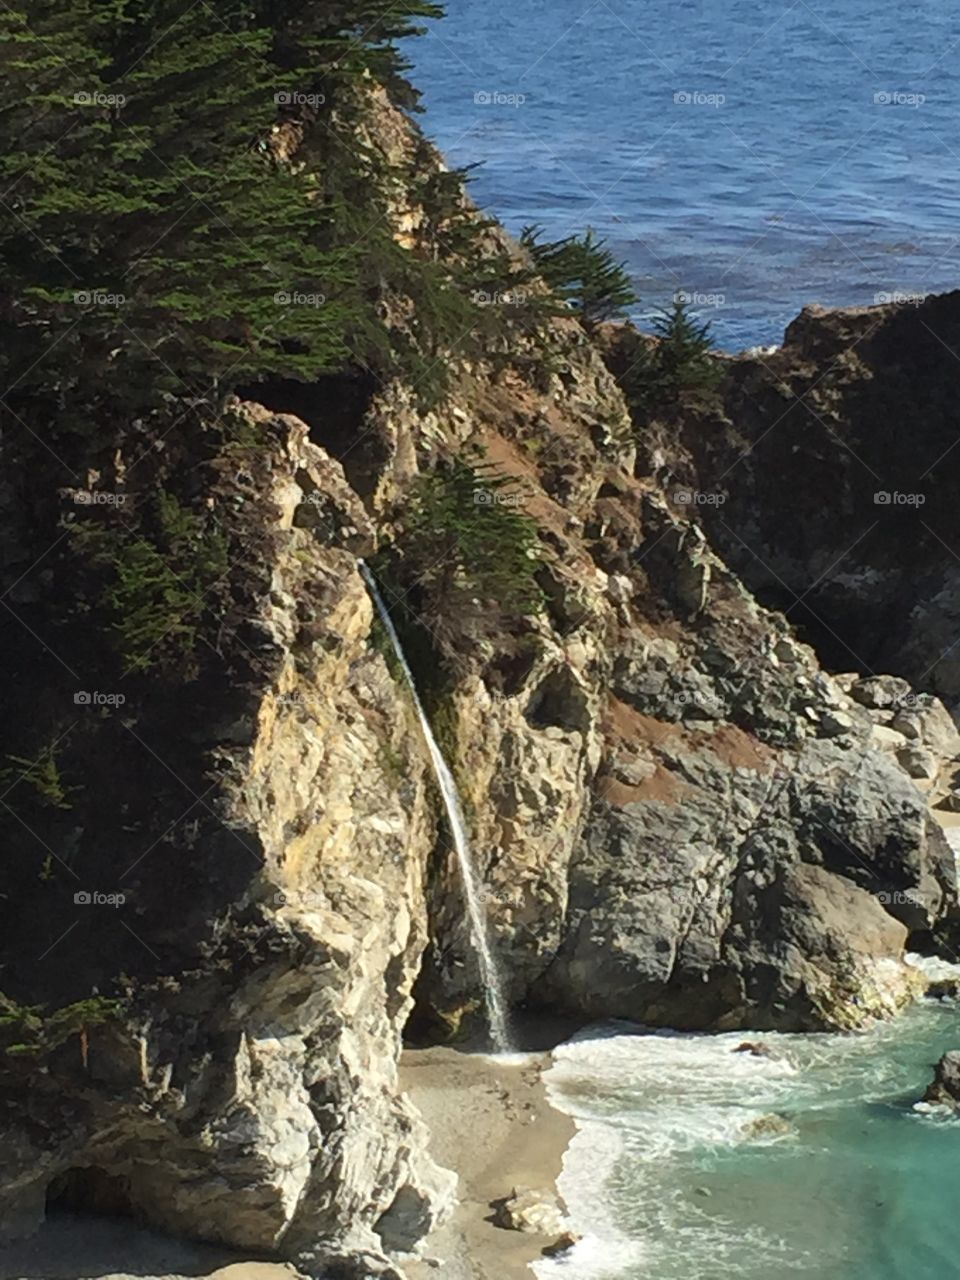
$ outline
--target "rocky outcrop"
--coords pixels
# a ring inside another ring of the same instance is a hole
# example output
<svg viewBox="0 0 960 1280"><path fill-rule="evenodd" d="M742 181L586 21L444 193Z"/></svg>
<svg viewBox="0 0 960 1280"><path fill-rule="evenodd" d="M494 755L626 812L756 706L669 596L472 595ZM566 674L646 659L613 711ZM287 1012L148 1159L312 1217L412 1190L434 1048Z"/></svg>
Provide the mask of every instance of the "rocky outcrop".
<svg viewBox="0 0 960 1280"><path fill-rule="evenodd" d="M828 667L867 674L892 672L943 698L953 710L960 695L960 652L955 645L960 611L960 527L953 495L960 477L954 398L956 352L960 346L960 292L837 311L810 306L786 329L783 346L726 360L719 405L687 404L642 427L641 468L659 477L667 493L683 501L691 494L711 495L699 509L713 544L765 604L785 611L815 645ZM625 327L607 336L611 368L625 370L644 338Z"/></svg>
<svg viewBox="0 0 960 1280"><path fill-rule="evenodd" d="M410 1249L451 1202L454 1179L430 1162L421 1121L399 1094L395 1067L427 925L422 884L436 829L424 765L405 699L370 640L373 612L352 551L370 544L370 522L338 465L307 440L304 425L251 406L246 413L272 443L257 472L257 525L272 533L269 581L246 622L260 649L271 651L270 677L231 711L222 697L221 723L206 724L217 781L204 791L198 830L179 831L162 858L129 855L116 919L97 921L108 939L64 937L36 977L70 974L74 996L88 995L84 969L118 934L134 944L124 957L129 989L122 1013L75 1032L52 1056L21 1054L3 1080L6 1106L2 1217L6 1231L27 1229L42 1215L46 1196L90 1208L98 1187L108 1183L113 1206L180 1233L298 1258L318 1272L334 1260ZM251 872L241 892L221 902L212 934L195 936L188 906L165 883L163 860L184 867L223 855L203 816L216 813L216 828L247 849ZM134 739L155 740L152 720L132 709L103 726L100 750ZM138 950L160 962L160 974L136 982ZM228 503L233 477L210 500ZM18 1106L25 1089L32 1099L28 1112ZM107 876L85 861L87 877ZM179 928L176 953L166 941Z"/></svg>
<svg viewBox="0 0 960 1280"><path fill-rule="evenodd" d="M924 1095L923 1101L935 1105L949 1107L955 1109L960 1105L960 1051L949 1051L941 1057L935 1068L934 1078Z"/></svg>

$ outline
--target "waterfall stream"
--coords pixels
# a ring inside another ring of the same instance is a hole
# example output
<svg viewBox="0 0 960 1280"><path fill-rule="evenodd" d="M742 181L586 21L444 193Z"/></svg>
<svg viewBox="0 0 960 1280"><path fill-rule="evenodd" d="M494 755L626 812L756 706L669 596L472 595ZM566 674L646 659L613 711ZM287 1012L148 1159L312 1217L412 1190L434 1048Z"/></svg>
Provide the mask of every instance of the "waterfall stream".
<svg viewBox="0 0 960 1280"><path fill-rule="evenodd" d="M470 926L471 938L477 954L483 983L486 1011L491 1037L498 1052L508 1052L511 1048L507 1011L501 974L490 945L487 918L482 895L482 888L470 852L466 826L455 781L438 745L420 699L412 672L407 661L397 632L372 572L362 559L358 559L358 566L384 625L408 685L444 804L462 879Z"/></svg>

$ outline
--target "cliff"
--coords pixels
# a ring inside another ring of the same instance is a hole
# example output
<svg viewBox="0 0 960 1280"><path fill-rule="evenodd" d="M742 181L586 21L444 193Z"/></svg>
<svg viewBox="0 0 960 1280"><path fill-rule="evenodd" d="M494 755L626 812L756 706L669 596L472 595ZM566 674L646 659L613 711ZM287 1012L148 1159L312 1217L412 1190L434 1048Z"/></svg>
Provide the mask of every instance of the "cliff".
<svg viewBox="0 0 960 1280"><path fill-rule="evenodd" d="M468 1022L481 1003L459 880L405 689L392 668L356 560L378 564L467 807L493 938L514 1005L687 1028L847 1029L895 1012L918 988L902 958L908 939L930 941L956 901L954 861L922 787L884 737L868 682L832 679L782 615L762 607L726 544L666 490L613 376L575 318L522 313L510 286L523 254L463 200L456 206L505 288L486 308L479 346L420 350L423 370L444 362L451 382L431 407L412 379L358 370L317 379L250 376L185 420L166 408L98 436L59 442L57 460L24 437L6 464L5 617L14 694L7 720L3 1097L6 1139L0 1161L0 1218L6 1231L30 1231L50 1203L110 1207L184 1234L292 1258L316 1276L389 1275L451 1204L455 1180L427 1157L425 1127L396 1084L403 1031L425 1038ZM510 503L537 527L540 607L519 615L485 600L438 611L404 534L419 477L472 456L511 480ZM388 212L397 242L437 260L437 225L416 193L443 164L386 96L374 92L362 138L396 179ZM146 625L142 593L162 572L149 550L160 545L173 569L152 635L157 667L106 655L118 598ZM913 735L941 768L959 749L951 723L930 699ZM396 341L418 346L417 305L397 292L378 300ZM764 464L785 493L800 486L793 453ZM785 516L777 555L814 532ZM674 447L699 469L700 420ZM311 152L309 120L282 161ZM778 538L773 510L764 506L768 541ZM188 626L192 647L169 648ZM760 376L744 361L733 378Z"/></svg>

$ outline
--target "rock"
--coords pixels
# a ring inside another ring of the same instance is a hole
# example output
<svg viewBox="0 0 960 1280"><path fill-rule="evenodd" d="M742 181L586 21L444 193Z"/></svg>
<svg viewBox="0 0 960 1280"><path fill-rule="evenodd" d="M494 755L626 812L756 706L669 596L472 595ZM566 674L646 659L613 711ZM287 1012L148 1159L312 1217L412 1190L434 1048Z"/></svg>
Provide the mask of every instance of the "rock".
<svg viewBox="0 0 960 1280"><path fill-rule="evenodd" d="M910 684L902 678L889 675L880 675L859 680L849 689L850 697L862 706L868 708L885 709L893 707L912 692Z"/></svg>
<svg viewBox="0 0 960 1280"><path fill-rule="evenodd" d="M556 1236L563 1231L563 1215L555 1196L551 1192L526 1188L514 1188L511 1195L493 1203L495 1225L502 1228L526 1233Z"/></svg>
<svg viewBox="0 0 960 1280"><path fill-rule="evenodd" d="M926 994L929 998L941 1000L948 999L957 999L960 995L960 979L955 978L933 980L927 985Z"/></svg>
<svg viewBox="0 0 960 1280"><path fill-rule="evenodd" d="M899 710L890 724L892 728L902 733L910 740L926 747L942 759L951 759L960 754L960 735L953 720L939 699L929 697L907 709Z"/></svg>
<svg viewBox="0 0 960 1280"><path fill-rule="evenodd" d="M855 726L852 717L841 711L829 709L822 713L820 720L820 726L825 735L829 737L839 736L852 732Z"/></svg>
<svg viewBox="0 0 960 1280"><path fill-rule="evenodd" d="M774 1113L758 1117L745 1124L742 1131L747 1140L754 1140L784 1136L793 1133L793 1127L783 1116Z"/></svg>
<svg viewBox="0 0 960 1280"><path fill-rule="evenodd" d="M960 1107L960 1051L949 1051L941 1057L935 1068L934 1078L923 1096L923 1101L933 1104L955 1108Z"/></svg>
<svg viewBox="0 0 960 1280"><path fill-rule="evenodd" d="M901 766L910 777L927 781L931 781L935 779L939 771L938 761L932 752L924 748L913 746L908 746L899 749L896 753L896 758Z"/></svg>
<svg viewBox="0 0 960 1280"><path fill-rule="evenodd" d="M541 1251L543 1257L557 1257L567 1253L575 1247L582 1237L571 1231L564 1231L556 1240Z"/></svg>
<svg viewBox="0 0 960 1280"><path fill-rule="evenodd" d="M894 730L884 725L875 723L871 729L871 740L879 749L895 752L907 746L907 740L902 733Z"/></svg>
<svg viewBox="0 0 960 1280"><path fill-rule="evenodd" d="M746 1053L756 1057L776 1057L773 1051L768 1045L757 1042L748 1042L744 1041L732 1051L738 1053Z"/></svg>

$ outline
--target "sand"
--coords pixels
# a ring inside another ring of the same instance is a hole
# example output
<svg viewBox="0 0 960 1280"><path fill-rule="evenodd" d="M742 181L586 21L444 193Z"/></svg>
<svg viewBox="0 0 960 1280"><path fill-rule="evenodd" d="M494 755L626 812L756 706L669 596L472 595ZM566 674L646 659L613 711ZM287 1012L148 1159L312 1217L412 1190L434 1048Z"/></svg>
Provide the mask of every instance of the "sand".
<svg viewBox="0 0 960 1280"><path fill-rule="evenodd" d="M401 1082L429 1125L433 1158L458 1173L460 1203L450 1220L429 1237L420 1260L405 1259L401 1265L411 1280L534 1280L529 1265L554 1238L511 1231L493 1225L491 1202L509 1194L518 1186L555 1193L555 1184L574 1126L572 1120L550 1106L541 1077L551 1060L547 1046L565 1038L561 1028L542 1026L527 1041L535 1050L507 1061L447 1047L405 1051L401 1067ZM281 1263L253 1260L216 1246L173 1240L128 1221L61 1212L51 1217L35 1238L0 1248L0 1280L186 1280L298 1280L297 1270Z"/></svg>
<svg viewBox="0 0 960 1280"><path fill-rule="evenodd" d="M550 1064L549 1052L531 1053L511 1063L445 1048L433 1048L405 1053L400 1074L404 1088L423 1115L431 1131L431 1152L439 1163L458 1172L460 1203L452 1219L425 1242L424 1261L403 1264L411 1280L440 1277L444 1280L533 1280L529 1265L554 1238L516 1232L493 1225L491 1203L521 1186L553 1192L567 1146L575 1130L572 1119L551 1107L540 1075Z"/></svg>

